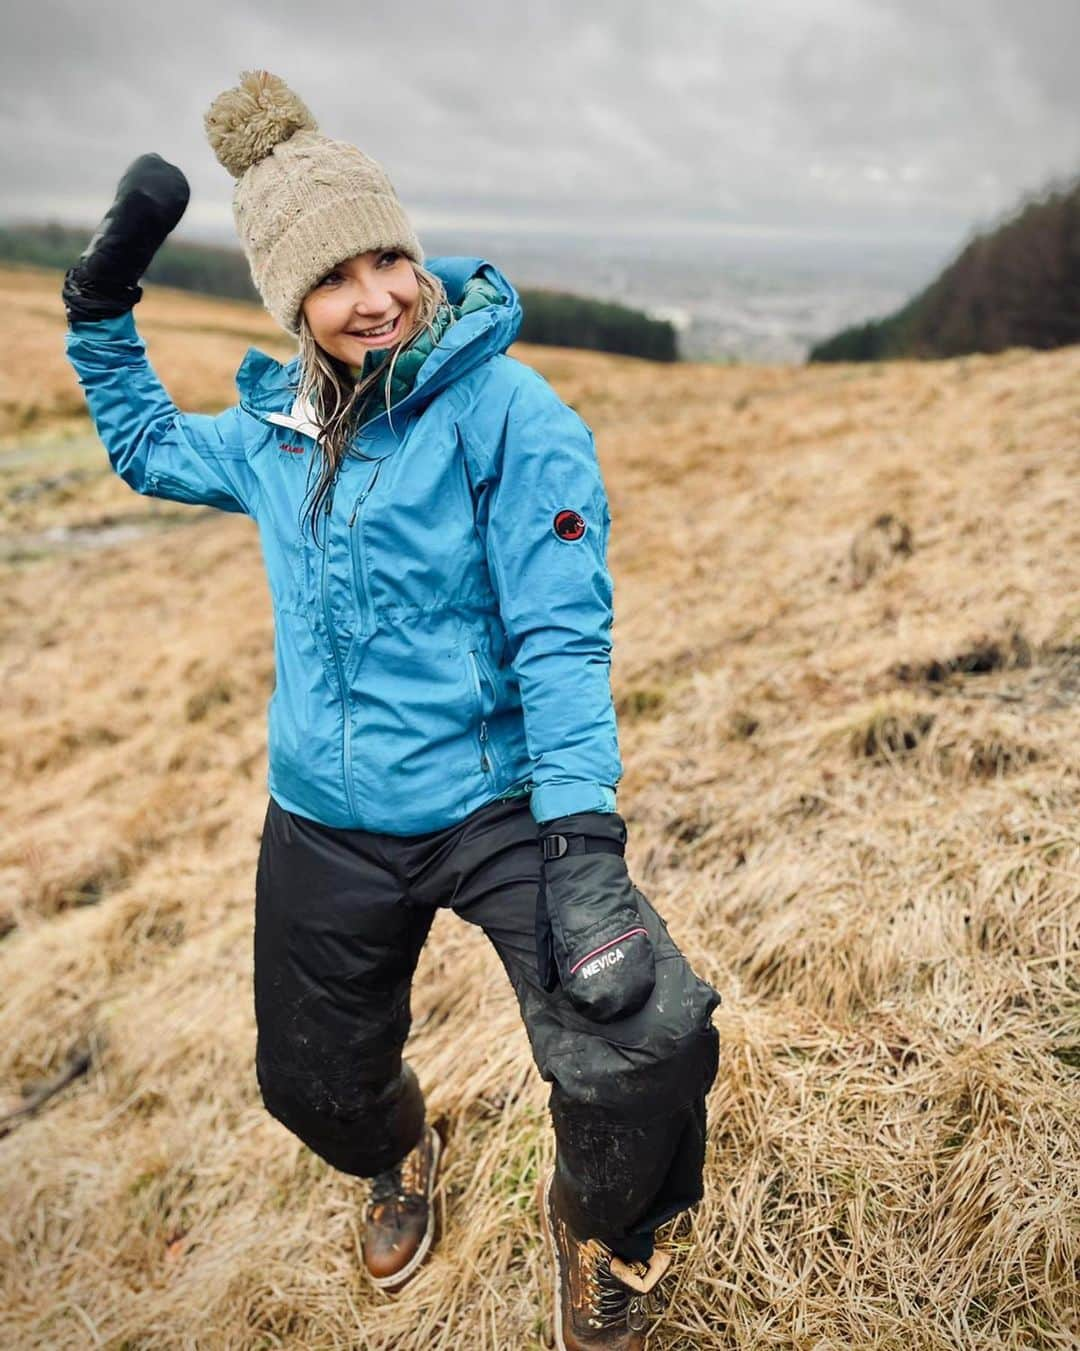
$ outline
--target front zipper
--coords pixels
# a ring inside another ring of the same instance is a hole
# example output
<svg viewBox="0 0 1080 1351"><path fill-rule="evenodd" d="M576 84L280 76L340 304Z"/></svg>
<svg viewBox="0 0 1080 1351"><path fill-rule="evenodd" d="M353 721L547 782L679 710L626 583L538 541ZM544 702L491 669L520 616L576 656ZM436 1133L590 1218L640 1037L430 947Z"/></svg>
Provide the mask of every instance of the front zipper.
<svg viewBox="0 0 1080 1351"><path fill-rule="evenodd" d="M382 461L376 461L374 472L368 484L355 501L348 523L353 562L354 582L357 588L363 613L363 633L374 633L375 625L374 606L371 596L370 580L366 558L363 548L363 521L360 515L364 503L370 494L378 479ZM358 515L361 519L357 525Z"/></svg>
<svg viewBox="0 0 1080 1351"><path fill-rule="evenodd" d="M484 702L481 682L482 674L478 654L471 649L467 654L473 685L479 719L480 765L481 771L485 773L493 772L494 750L489 738L489 732L484 711ZM498 696L493 683L484 670L483 677L492 686L492 708L494 709Z"/></svg>

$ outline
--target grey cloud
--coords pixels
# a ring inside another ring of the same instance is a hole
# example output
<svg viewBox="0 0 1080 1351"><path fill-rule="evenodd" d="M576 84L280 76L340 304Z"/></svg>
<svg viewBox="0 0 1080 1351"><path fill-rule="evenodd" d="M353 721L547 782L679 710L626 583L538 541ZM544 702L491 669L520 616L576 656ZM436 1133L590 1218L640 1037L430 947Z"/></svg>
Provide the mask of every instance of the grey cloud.
<svg viewBox="0 0 1080 1351"><path fill-rule="evenodd" d="M956 237L1051 178L1080 170L1080 98L1071 57L1080 46L1080 7L1072 0L951 0L947 7L921 0L690 0L665 8L646 0L591 0L590 4L414 0L406 11L386 6L245 0L228 6L193 0L167 10L123 0L49 0L17 6L0 59L0 217L50 215L90 222L107 206L115 181L133 156L151 147L182 165L193 183L193 201L184 230L228 230L231 183L203 139L202 114L214 95L253 65L277 70L306 98L326 133L356 142L383 163L416 221L531 222L556 229L729 230Z"/></svg>

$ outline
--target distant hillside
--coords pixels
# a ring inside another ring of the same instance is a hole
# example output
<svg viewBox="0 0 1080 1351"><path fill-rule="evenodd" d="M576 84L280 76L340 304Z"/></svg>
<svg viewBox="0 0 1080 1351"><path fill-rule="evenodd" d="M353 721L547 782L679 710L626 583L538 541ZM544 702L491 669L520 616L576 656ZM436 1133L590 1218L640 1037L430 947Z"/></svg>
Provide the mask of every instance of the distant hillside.
<svg viewBox="0 0 1080 1351"><path fill-rule="evenodd" d="M574 295L526 289L520 291L524 315L520 341L595 350L668 362L677 360L677 341L674 327L630 308ZM199 244L170 242L157 253L146 275L149 282L203 294L261 304L251 281L247 262L240 250ZM81 253L93 231L89 228L71 228L50 222L0 225L0 262L18 263L66 270Z"/></svg>
<svg viewBox="0 0 1080 1351"><path fill-rule="evenodd" d="M947 357L976 352L991 353L1014 347L1050 349L1080 342L1080 182L1078 178L1071 186L1025 206L995 230L976 236L930 286L890 317L846 329L811 349L808 361L870 361L898 357Z"/></svg>
<svg viewBox="0 0 1080 1351"><path fill-rule="evenodd" d="M190 243L167 243L155 257L146 274L148 281L178 289L259 303L259 298L252 284L246 259L235 249ZM66 227L55 223L0 225L0 261L27 264L65 270L78 258L92 234L92 229Z"/></svg>

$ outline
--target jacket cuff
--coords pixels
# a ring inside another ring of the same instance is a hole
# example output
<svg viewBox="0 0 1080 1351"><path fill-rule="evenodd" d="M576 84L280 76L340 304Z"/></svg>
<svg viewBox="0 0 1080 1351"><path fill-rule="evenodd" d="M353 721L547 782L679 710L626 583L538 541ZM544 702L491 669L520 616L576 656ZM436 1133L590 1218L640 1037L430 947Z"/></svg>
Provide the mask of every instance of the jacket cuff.
<svg viewBox="0 0 1080 1351"><path fill-rule="evenodd" d="M139 338L132 311L128 310L122 315L94 320L81 320L69 321L69 329L75 337L100 338L106 340L118 338Z"/></svg>
<svg viewBox="0 0 1080 1351"><path fill-rule="evenodd" d="M530 797L531 813L538 824L563 816L584 812L614 812L616 808L616 790L609 785L589 782L535 786Z"/></svg>

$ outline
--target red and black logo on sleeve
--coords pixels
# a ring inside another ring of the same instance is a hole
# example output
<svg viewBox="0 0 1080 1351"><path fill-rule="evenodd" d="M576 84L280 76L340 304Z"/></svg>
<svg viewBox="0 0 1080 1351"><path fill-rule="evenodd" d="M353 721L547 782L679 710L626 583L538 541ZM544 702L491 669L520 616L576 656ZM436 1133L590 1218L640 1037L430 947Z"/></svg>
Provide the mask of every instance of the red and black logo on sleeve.
<svg viewBox="0 0 1080 1351"><path fill-rule="evenodd" d="M586 532L586 522L578 513L570 509L562 509L556 513L553 522L553 530L558 538L567 542L573 542L581 539Z"/></svg>

